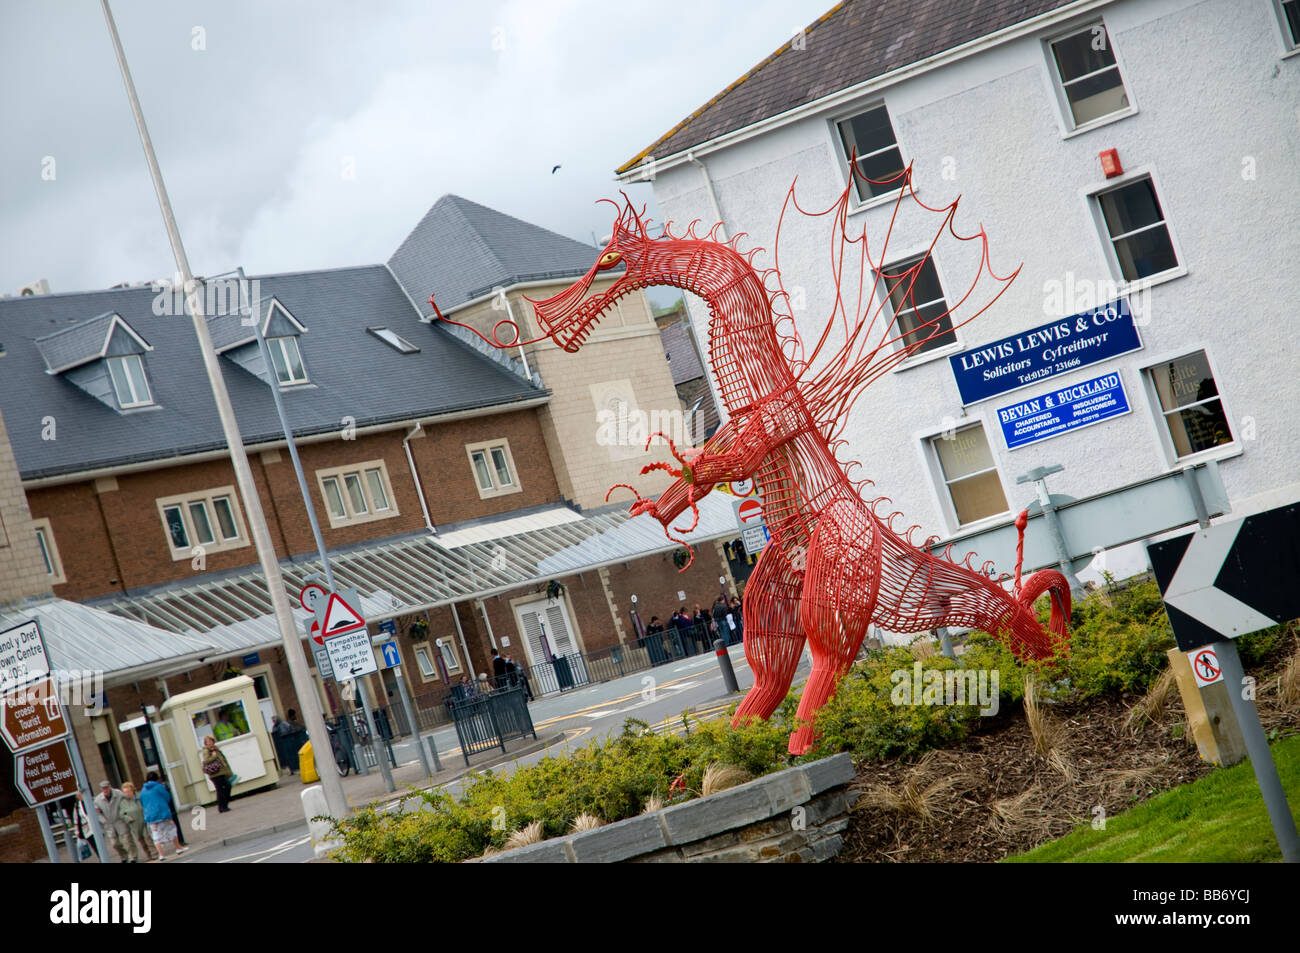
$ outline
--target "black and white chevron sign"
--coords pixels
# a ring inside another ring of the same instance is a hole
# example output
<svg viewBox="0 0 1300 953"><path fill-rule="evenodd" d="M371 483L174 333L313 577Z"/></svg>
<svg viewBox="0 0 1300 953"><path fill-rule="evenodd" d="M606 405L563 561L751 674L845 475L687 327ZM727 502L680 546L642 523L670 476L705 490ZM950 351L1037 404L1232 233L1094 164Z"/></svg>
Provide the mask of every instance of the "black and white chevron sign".
<svg viewBox="0 0 1300 953"><path fill-rule="evenodd" d="M1300 618L1300 502L1231 521L1222 522L1187 535L1147 546L1148 554L1179 648L1185 651Z"/></svg>

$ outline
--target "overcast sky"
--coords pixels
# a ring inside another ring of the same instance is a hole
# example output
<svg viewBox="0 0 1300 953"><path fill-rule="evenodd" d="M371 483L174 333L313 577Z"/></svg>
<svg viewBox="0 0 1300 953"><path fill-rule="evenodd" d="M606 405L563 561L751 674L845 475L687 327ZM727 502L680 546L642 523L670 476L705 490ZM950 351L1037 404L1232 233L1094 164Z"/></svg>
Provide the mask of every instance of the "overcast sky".
<svg viewBox="0 0 1300 953"><path fill-rule="evenodd" d="M252 274L384 262L435 199L449 191L586 242L609 232L609 208L592 204L617 192L613 171L831 6L830 0L666 0L658 2L431 2L115 0L113 10L192 266L196 274L217 274L241 265ZM87 290L170 275L174 266L98 0L4 1L0 8L0 88L5 99L0 144L0 294L47 277L54 292ZM632 188L658 218L648 184Z"/></svg>

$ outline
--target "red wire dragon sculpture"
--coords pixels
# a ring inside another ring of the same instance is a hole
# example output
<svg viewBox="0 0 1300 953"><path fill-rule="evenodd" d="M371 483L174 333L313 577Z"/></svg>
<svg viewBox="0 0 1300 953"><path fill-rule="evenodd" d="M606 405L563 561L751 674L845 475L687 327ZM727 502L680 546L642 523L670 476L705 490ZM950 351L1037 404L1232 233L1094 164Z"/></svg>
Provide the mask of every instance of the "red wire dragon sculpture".
<svg viewBox="0 0 1300 953"><path fill-rule="evenodd" d="M792 183L778 223L774 268L759 272L752 261L761 248L739 251L740 236L720 241L717 226L700 236L695 224L674 235L669 222L657 237L625 194L609 241L588 273L558 295L531 303L541 332L566 351L577 352L603 316L620 297L652 285L676 286L702 298L709 308L709 362L729 419L702 447L680 452L668 441L680 468L653 462L641 471L665 470L676 480L654 500L638 496L629 512L653 516L668 530L674 520L695 504L717 484L754 478L771 538L746 584L743 613L745 654L756 679L732 721L769 717L787 694L806 640L813 660L788 750L802 755L815 740L811 721L851 665L872 622L889 632L908 633L955 625L993 632L1022 657L1045 658L1067 640L1072 595L1063 575L1044 569L1021 581L1019 558L1011 590L989 561L979 568L932 549L939 537L916 541L916 524L902 529L887 497L869 495L870 481L850 477L858 462L841 462L843 428L863 388L943 335L976 318L997 300L1020 271L999 278L990 267L986 232L960 236L952 226L960 197L944 208L930 208L915 198L910 167L891 179L872 183L898 188L889 227L877 252L870 252L865 229L853 236L848 225L853 183L826 210L809 212L798 205ZM832 313L811 351L805 352L779 270L780 231L791 206L810 218L832 216L831 266L836 282ZM962 242L980 242L980 260L975 277L957 301L906 331L898 325L897 312L921 316L912 292L922 269L945 233ZM940 222L923 257L904 268L886 269L890 241L905 197ZM519 327L506 318L492 327L490 344L500 348L521 345ZM1046 592L1052 599L1049 631L1044 631L1032 606ZM603 291L589 293L598 275L620 265L625 272ZM983 304L974 297L985 271L998 290ZM900 293L906 307L886 311L885 302ZM955 311L970 302L971 314L959 319ZM1023 545L1024 513L1017 523Z"/></svg>

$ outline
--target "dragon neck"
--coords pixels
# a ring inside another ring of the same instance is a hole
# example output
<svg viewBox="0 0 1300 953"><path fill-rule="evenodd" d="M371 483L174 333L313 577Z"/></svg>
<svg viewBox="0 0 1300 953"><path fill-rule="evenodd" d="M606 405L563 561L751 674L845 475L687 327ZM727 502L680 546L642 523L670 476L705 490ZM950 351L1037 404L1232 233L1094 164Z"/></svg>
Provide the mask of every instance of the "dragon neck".
<svg viewBox="0 0 1300 953"><path fill-rule="evenodd" d="M710 309L709 356L721 398L731 414L768 395L792 385L794 379L775 332L770 301L762 279L746 258L729 245L709 240L662 242L650 271L657 276L653 283L677 286L702 298Z"/></svg>

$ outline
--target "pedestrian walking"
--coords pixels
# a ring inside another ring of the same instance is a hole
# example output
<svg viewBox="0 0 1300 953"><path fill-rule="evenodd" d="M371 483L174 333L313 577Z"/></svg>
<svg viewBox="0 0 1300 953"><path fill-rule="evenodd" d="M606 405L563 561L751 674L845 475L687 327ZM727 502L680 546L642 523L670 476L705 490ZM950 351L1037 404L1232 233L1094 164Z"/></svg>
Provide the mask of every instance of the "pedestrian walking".
<svg viewBox="0 0 1300 953"><path fill-rule="evenodd" d="M81 860L87 860L93 853L102 864L104 858L79 795L63 803L62 813L69 828L76 831L76 846Z"/></svg>
<svg viewBox="0 0 1300 953"><path fill-rule="evenodd" d="M159 861L166 860L166 846L170 843L175 845L177 856L187 849L179 843L177 826L175 822L170 791L159 781L157 773L152 771L147 774L147 779L140 792L139 801L143 808L143 818L148 827Z"/></svg>
<svg viewBox="0 0 1300 953"><path fill-rule="evenodd" d="M204 738L204 746L201 752L201 767L204 774L211 782L216 790L219 814L230 811L228 804L231 790L231 779L234 775L224 754L217 748L214 738L209 735Z"/></svg>
<svg viewBox="0 0 1300 953"><path fill-rule="evenodd" d="M495 688L503 687L506 682L506 659L500 655L497 649L492 649L492 663L493 683Z"/></svg>
<svg viewBox="0 0 1300 953"><path fill-rule="evenodd" d="M99 783L100 793L93 799L103 831L122 862L128 862L128 857L134 857L134 850L128 855L125 845L126 831L126 823L120 812L123 796L121 791L112 787L108 780L103 780Z"/></svg>
<svg viewBox="0 0 1300 953"><path fill-rule="evenodd" d="M124 782L121 791L123 799L118 810L125 821L126 829L125 843L128 853L128 863L137 862L137 848L147 862L159 859L147 833L144 808L137 796L133 782Z"/></svg>

